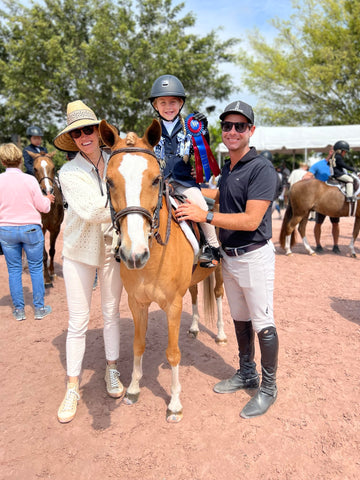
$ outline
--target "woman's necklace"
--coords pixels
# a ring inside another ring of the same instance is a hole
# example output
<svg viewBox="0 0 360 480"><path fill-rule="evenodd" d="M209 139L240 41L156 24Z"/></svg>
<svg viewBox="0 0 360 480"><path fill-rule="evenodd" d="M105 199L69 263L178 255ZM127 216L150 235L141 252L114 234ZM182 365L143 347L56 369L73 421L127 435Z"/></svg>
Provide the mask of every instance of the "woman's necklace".
<svg viewBox="0 0 360 480"><path fill-rule="evenodd" d="M99 170L99 166L102 158L103 158L102 152L100 149L100 155L96 164L96 166L94 163L86 153L82 152L81 151L81 155L85 158L93 165L97 175L98 180L101 193L102 197L104 195L102 185L102 179L104 171L104 162L100 167L100 172Z"/></svg>

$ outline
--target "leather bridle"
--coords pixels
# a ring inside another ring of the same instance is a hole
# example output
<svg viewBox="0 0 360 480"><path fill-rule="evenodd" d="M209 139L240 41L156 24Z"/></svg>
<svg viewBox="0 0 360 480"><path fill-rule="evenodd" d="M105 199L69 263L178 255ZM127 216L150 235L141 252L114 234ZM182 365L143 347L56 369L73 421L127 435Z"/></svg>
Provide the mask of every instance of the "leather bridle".
<svg viewBox="0 0 360 480"><path fill-rule="evenodd" d="M140 214L149 222L151 233L160 245L164 246L168 243L171 227L171 207L169 195L169 186L162 174L159 177L159 182L158 199L156 207L153 213L146 209L140 206L129 206L117 212L115 211L111 202L109 183L107 181L107 194L111 212L112 223L115 230L121 237L120 219L130 214ZM162 240L159 230L160 212L162 207L163 195L165 199L168 210L167 228L166 231L165 241ZM124 147L111 152L109 159L117 154L128 153L144 153L152 156L157 159L157 158L153 151L149 149L137 147Z"/></svg>

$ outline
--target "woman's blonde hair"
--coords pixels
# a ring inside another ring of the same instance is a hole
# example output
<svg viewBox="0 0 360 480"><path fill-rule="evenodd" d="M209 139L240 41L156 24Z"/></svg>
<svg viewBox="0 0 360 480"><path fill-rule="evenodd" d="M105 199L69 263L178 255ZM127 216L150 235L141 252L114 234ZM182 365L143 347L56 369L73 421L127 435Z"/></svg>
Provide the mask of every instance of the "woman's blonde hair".
<svg viewBox="0 0 360 480"><path fill-rule="evenodd" d="M23 159L22 151L13 143L8 143L0 145L0 160L4 167L19 167Z"/></svg>

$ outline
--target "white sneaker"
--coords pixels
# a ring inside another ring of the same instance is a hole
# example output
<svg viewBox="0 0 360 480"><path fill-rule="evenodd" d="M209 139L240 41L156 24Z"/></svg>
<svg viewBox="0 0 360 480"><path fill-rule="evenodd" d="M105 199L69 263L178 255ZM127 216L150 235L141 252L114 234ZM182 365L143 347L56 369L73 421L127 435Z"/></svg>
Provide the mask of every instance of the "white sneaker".
<svg viewBox="0 0 360 480"><path fill-rule="evenodd" d="M106 387L108 395L114 398L118 398L121 397L124 391L124 387L121 382L119 378L120 374L116 367L116 364L106 364L106 370L105 377Z"/></svg>
<svg viewBox="0 0 360 480"><path fill-rule="evenodd" d="M68 382L67 386L67 390L63 401L60 406L58 410L58 419L60 423L67 423L71 421L74 417L76 413L78 400L80 399L79 390L79 383L70 383Z"/></svg>

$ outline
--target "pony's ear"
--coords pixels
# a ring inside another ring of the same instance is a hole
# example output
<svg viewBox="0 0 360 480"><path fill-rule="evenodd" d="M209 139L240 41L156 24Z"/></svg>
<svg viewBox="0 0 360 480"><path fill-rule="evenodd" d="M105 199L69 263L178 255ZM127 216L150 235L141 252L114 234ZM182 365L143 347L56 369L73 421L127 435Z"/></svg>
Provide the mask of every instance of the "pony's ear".
<svg viewBox="0 0 360 480"><path fill-rule="evenodd" d="M105 144L109 147L112 147L115 143L119 137L117 128L114 126L110 124L105 120L101 120L101 121L99 125L99 131L101 138Z"/></svg>
<svg viewBox="0 0 360 480"><path fill-rule="evenodd" d="M159 143L161 136L161 126L160 122L156 119L153 119L152 123L147 129L145 132L143 139L146 141L153 147Z"/></svg>
<svg viewBox="0 0 360 480"><path fill-rule="evenodd" d="M26 152L34 159L38 156L39 156L39 153L36 153L29 151Z"/></svg>
<svg viewBox="0 0 360 480"><path fill-rule="evenodd" d="M48 153L47 154L51 159L56 155L57 151L53 151Z"/></svg>

